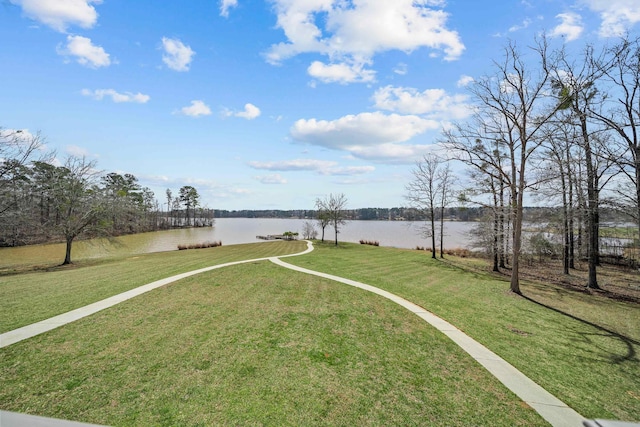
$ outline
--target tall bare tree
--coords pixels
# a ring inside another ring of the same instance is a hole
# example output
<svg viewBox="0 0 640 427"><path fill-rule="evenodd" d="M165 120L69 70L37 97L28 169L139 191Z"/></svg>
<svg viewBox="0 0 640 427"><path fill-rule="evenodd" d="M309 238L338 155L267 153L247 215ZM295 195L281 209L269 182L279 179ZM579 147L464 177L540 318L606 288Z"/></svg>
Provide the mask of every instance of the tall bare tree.
<svg viewBox="0 0 640 427"><path fill-rule="evenodd" d="M456 125L445 133L445 142L458 152L458 157L469 165L480 170L486 169L487 164L491 166L488 173L493 174L500 181L505 183L511 196L510 205L513 225L512 266L510 288L512 292L520 294L520 254L522 246L523 206L525 192L534 184L530 179L528 168L532 155L541 143L541 128L548 119L554 115L556 110L548 97L550 76L547 40L543 37L536 40L536 45L530 48L536 58L530 62L513 41L505 47L502 61L494 63L494 74L481 78L471 85L471 92L477 104L474 120L468 125ZM494 150L489 147L497 143L503 148L506 158L495 155ZM497 163L497 158L501 158L501 163Z"/></svg>
<svg viewBox="0 0 640 427"><path fill-rule="evenodd" d="M94 236L98 235L110 228L110 224L105 220L106 212L103 194L97 186L98 173L95 169L95 162L89 162L82 158L70 156L66 161L64 167L58 167L54 190L57 215L57 220L54 228L60 236L64 238L66 245L64 264L71 264L72 245L75 239L83 235Z"/></svg>
<svg viewBox="0 0 640 427"><path fill-rule="evenodd" d="M405 197L409 202L412 207L417 209L426 214L429 225L425 234L431 238L431 246L432 258L436 258L437 247L436 244L436 214L439 210L440 216L440 256L443 257L443 250L444 208L447 203L450 192L450 170L448 164L442 159L435 155L431 154L423 156L421 160L417 162L414 168L411 172L412 176L412 180L405 186L406 193Z"/></svg>
<svg viewBox="0 0 640 427"><path fill-rule="evenodd" d="M440 196L440 236L439 234L440 242L440 258L444 258L444 232L445 210L453 196L453 175L449 163L446 163L438 172L438 177L437 177L440 187L439 198Z"/></svg>
<svg viewBox="0 0 640 427"><path fill-rule="evenodd" d="M606 109L590 109L590 115L603 123L614 133L625 146L625 155L616 155L610 156L617 162L620 169L627 177L634 188L634 196L627 200L634 204L634 210L632 215L638 226L638 238L640 238L640 38L631 38L625 37L619 43L608 50L603 61L594 65L601 69L609 85L607 87L610 92L606 98Z"/></svg>
<svg viewBox="0 0 640 427"><path fill-rule="evenodd" d="M342 194L330 194L323 199L316 199L316 205L324 218L328 219L328 223L332 224L335 232L335 245L338 246L338 240L339 228L346 223L346 219L345 210L347 202L346 195ZM324 228L323 230L323 238L324 236Z"/></svg>
<svg viewBox="0 0 640 427"><path fill-rule="evenodd" d="M325 228L329 225L330 221L330 216L329 212L325 209L321 199L317 198L315 204L317 212L317 220L319 225L321 229L321 242L324 242L325 236Z"/></svg>
<svg viewBox="0 0 640 427"><path fill-rule="evenodd" d="M587 287L596 289L600 289L597 279L597 268L599 264L600 192L605 183L600 180L608 169L608 163L611 156L602 155L602 148L608 146L602 142L606 136L602 135L602 128L590 118L598 115L604 101L603 93L599 90L598 85L607 71L611 68L614 60L608 58L602 53L596 53L592 46L587 45L578 61L572 61L563 48L557 52L556 67L552 81L552 86L558 98L558 110L571 113L563 118L568 122L573 122L578 130L576 141L583 151L586 174L586 182L587 196L586 203L588 247L588 278Z"/></svg>
<svg viewBox="0 0 640 427"><path fill-rule="evenodd" d="M0 195L4 195L0 199L0 215L12 209L16 209L16 201L15 194L11 197L7 197L6 188L15 184L16 177L23 173L23 168L27 166L32 160L45 160L52 155L44 153L44 141L40 134L32 134L27 131L19 130L4 129L0 127Z"/></svg>

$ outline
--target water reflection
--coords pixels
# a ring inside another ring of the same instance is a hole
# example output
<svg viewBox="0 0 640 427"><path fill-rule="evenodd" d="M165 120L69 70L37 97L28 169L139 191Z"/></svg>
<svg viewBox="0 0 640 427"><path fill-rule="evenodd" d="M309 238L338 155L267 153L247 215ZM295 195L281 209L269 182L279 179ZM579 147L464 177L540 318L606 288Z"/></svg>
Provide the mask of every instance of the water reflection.
<svg viewBox="0 0 640 427"><path fill-rule="evenodd" d="M214 227L169 230L124 236L112 239L98 239L74 242L72 258L76 260L112 256L123 256L146 253L176 250L178 245L220 241L225 245L260 242L256 235L281 234L287 231L302 233L304 225L308 220L294 219L217 218ZM417 246L430 247L430 240L424 237L421 229L425 224L397 221L350 221L339 230L339 241L358 242L362 239L377 241L383 246L413 249ZM64 257L64 244L51 244L13 248L0 248L0 267L15 265L34 265L62 261ZM469 247L468 233L474 224L467 222L445 222L445 248ZM325 230L325 240L334 240L334 231L328 226ZM311 221L318 230L317 222Z"/></svg>

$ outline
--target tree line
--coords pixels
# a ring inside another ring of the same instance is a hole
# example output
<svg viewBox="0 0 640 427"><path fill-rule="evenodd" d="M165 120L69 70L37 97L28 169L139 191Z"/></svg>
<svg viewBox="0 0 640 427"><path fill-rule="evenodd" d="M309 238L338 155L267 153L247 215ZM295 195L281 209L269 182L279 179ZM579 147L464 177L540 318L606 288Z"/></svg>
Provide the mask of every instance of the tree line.
<svg viewBox="0 0 640 427"><path fill-rule="evenodd" d="M345 218L350 220L413 221L423 221L427 219L427 215L423 210L413 207L394 207L390 208L374 207L368 207L366 208L344 209ZM316 219L320 210L314 209L279 210L275 209L265 210L225 210L215 209L213 212L215 218L269 218L292 219ZM446 206L442 215L448 220L457 221L475 221L479 219L483 216L483 212L482 208L471 206Z"/></svg>
<svg viewBox="0 0 640 427"><path fill-rule="evenodd" d="M190 186L183 186L175 198L171 198L167 212L162 212L160 204L150 189L139 184L138 179L133 174L103 173L96 169L96 162L70 155L62 164L58 165L53 153L45 153L41 136L18 131L0 129L0 246L12 246L61 241L66 243L65 264L71 263L72 243L79 238L112 236L185 226L211 225L212 213L208 210L199 209L199 196L196 189Z"/></svg>
<svg viewBox="0 0 640 427"><path fill-rule="evenodd" d="M563 273L569 274L577 257L586 257L588 265L588 288L598 288L597 269L600 262L600 231L603 209L613 210L637 225L636 240L640 238L640 39L627 37L601 49L586 44L578 53L570 53L564 46L552 50L543 34L524 50L512 42L505 47L501 58L493 62L493 72L474 81L469 87L473 114L469 120L453 124L444 131L438 142L447 149L449 156L426 156L417 164L407 188L407 198L433 221L436 209L455 201L483 207L489 215L485 235L495 270L509 267L511 271L510 290L520 294L519 269L524 240L525 200L537 200L547 206L554 206L559 216L544 218L548 229L555 229L562 240ZM448 177L447 160L463 161L472 184L454 190ZM435 225L432 221L429 233L436 235Z"/></svg>

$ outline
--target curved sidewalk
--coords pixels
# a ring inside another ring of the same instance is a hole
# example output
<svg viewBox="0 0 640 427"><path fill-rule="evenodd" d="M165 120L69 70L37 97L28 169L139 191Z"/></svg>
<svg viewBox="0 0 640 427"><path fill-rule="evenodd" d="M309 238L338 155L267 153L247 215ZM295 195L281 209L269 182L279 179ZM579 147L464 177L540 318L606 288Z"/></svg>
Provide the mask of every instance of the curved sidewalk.
<svg viewBox="0 0 640 427"><path fill-rule="evenodd" d="M384 297L400 305L418 316L447 336L484 367L510 390L535 410L554 427L578 427L583 425L585 418L541 387L500 357L449 323L411 302L396 295L370 285L344 278L303 268L285 262L280 259L310 253L313 249L312 243L307 240L307 249L303 252L275 257L269 257L238 261L208 267L165 278L46 320L29 325L0 335L0 348L16 343L72 322L152 290L184 278L205 272L229 266L258 261L268 260L275 264L285 268L335 281L362 289Z"/></svg>
<svg viewBox="0 0 640 427"><path fill-rule="evenodd" d="M93 314L110 307L155 289L185 278L202 273L229 266L259 261L263 261L271 259L271 257L260 258L238 261L207 267L176 275L147 284L113 296L45 320L10 331L0 334L0 348L5 347L54 329ZM307 240L307 250L298 253L281 256L286 257L303 255L312 251L313 247L312 243Z"/></svg>
<svg viewBox="0 0 640 427"><path fill-rule="evenodd" d="M548 422L553 426L560 427L582 426L585 419L574 410L530 379L506 361L446 321L427 311L423 308L401 297L376 287L348 279L299 267L285 262L273 256L270 261L285 268L339 282L371 292L386 298L400 305L418 316L447 336L484 367L510 390L535 410Z"/></svg>

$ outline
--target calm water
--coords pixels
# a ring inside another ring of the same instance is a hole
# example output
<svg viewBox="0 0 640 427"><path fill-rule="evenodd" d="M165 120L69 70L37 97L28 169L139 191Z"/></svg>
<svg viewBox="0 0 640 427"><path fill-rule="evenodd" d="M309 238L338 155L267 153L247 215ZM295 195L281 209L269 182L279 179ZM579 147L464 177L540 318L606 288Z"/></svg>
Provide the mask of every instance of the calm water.
<svg viewBox="0 0 640 427"><path fill-rule="evenodd" d="M210 228L174 230L154 233L146 233L144 241L139 243L146 245L143 252L152 252L168 250L174 250L178 244L200 243L207 241L222 241L224 245L257 242L256 236L260 235L279 234L289 231L302 233L304 225L308 220L296 219L261 219L239 218L216 219L215 226ZM396 221L350 221L339 230L339 241L358 242L362 239L379 241L382 246L405 248L414 248L418 246L430 246L429 240L423 237L420 229L425 223L415 223ZM445 224L445 248L467 247L469 241L468 233L474 223L462 222L450 222ZM333 240L335 236L332 228L328 226L325 230L325 239ZM321 235L316 222L312 221L318 231L318 239Z"/></svg>
<svg viewBox="0 0 640 427"><path fill-rule="evenodd" d="M214 227L162 231L125 236L109 240L101 239L74 243L72 254L74 260L112 256L117 256L176 250L179 244L203 243L210 241L221 241L225 245L262 242L255 237L259 235L280 234L289 231L302 233L306 220L296 219L270 219L225 218L216 220ZM430 247L430 240L422 237L421 228L425 224L396 221L350 221L340 229L339 241L357 242L362 239L376 241L384 246L413 249L417 246ZM11 248L0 248L0 268L23 264L29 265L62 261L64 257L64 244L50 244ZM445 248L469 247L468 231L473 227L473 223L465 222L445 222ZM333 228L327 227L325 231L325 240L334 240ZM318 230L316 221L312 221Z"/></svg>

